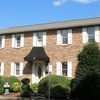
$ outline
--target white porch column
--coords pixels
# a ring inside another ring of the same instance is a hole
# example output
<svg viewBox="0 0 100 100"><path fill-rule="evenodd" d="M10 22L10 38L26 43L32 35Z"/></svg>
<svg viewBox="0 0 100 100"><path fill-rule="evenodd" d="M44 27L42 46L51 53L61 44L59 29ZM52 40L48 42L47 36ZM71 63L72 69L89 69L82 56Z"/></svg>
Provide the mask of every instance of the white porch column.
<svg viewBox="0 0 100 100"><path fill-rule="evenodd" d="M36 83L36 78L35 71L36 73L35 65L33 62L32 69L32 83Z"/></svg>

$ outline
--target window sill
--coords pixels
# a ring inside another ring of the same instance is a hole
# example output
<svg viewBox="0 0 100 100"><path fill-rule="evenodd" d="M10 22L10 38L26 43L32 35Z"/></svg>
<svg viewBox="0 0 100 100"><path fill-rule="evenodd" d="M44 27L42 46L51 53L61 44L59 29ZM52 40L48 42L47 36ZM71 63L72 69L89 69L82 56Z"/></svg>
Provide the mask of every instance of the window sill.
<svg viewBox="0 0 100 100"><path fill-rule="evenodd" d="M13 76L20 77L20 75L19 75L15 75Z"/></svg>
<svg viewBox="0 0 100 100"><path fill-rule="evenodd" d="M0 49L5 49L1 47Z"/></svg>
<svg viewBox="0 0 100 100"><path fill-rule="evenodd" d="M11 47L17 49L23 48L24 47Z"/></svg>
<svg viewBox="0 0 100 100"><path fill-rule="evenodd" d="M57 46L64 46L73 45L71 44L61 44L59 45Z"/></svg>

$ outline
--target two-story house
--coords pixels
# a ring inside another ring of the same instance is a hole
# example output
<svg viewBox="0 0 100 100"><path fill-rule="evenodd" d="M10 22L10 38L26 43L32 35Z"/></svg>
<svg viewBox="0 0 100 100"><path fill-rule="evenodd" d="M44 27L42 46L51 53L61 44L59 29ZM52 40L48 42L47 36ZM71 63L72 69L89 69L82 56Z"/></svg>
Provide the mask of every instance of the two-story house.
<svg viewBox="0 0 100 100"><path fill-rule="evenodd" d="M28 26L12 27L7 29L1 30L0 31L0 75L3 76L16 76L20 79L24 78L25 77L30 78L32 83L39 82L39 80L47 75L47 66L52 67L52 74L61 75L67 76L69 78L73 78L74 76L77 64L77 55L81 49L82 49L85 44L91 41L96 41L99 46L100 42L100 18L93 18L89 19L75 20L69 21L52 23L42 24L40 24Z"/></svg>

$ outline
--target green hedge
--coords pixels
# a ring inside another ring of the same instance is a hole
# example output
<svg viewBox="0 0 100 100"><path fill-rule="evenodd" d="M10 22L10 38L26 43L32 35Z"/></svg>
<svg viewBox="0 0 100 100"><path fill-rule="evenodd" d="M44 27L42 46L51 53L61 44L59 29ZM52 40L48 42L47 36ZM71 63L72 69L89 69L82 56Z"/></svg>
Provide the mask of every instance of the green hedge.
<svg viewBox="0 0 100 100"><path fill-rule="evenodd" d="M20 81L23 83L20 90L20 93L22 97L30 97L32 93L32 91L29 84L30 80L29 78L24 78Z"/></svg>
<svg viewBox="0 0 100 100"><path fill-rule="evenodd" d="M13 92L19 92L21 87L21 83L18 82L14 82L13 84L12 82L11 89Z"/></svg>
<svg viewBox="0 0 100 100"><path fill-rule="evenodd" d="M39 90L38 88L39 92L39 93L43 94L48 97L49 95L49 86L50 84L51 98L58 99L64 99L62 100L66 99L67 100L68 95L69 97L70 86L70 82L67 78L63 76L58 76L54 75L52 76L48 76L44 78L41 80L40 79L39 86Z"/></svg>
<svg viewBox="0 0 100 100"><path fill-rule="evenodd" d="M94 72L92 73L91 73L84 77L77 85L72 91L71 96L71 98L77 100L75 99L80 100L100 100L100 73L96 73Z"/></svg>
<svg viewBox="0 0 100 100"><path fill-rule="evenodd" d="M2 95L4 91L4 85L7 81L10 86L10 92L13 92L14 91L11 87L14 82L18 82L20 84L21 83L19 79L16 77L15 76L5 77L0 76L0 91Z"/></svg>
<svg viewBox="0 0 100 100"><path fill-rule="evenodd" d="M35 83L31 85L32 92L36 94L38 93L38 85L39 84Z"/></svg>

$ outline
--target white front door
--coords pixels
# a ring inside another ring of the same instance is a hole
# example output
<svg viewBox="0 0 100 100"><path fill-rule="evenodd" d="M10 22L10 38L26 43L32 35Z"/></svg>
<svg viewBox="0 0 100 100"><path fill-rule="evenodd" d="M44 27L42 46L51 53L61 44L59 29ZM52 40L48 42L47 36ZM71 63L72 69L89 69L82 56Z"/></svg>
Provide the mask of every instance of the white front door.
<svg viewBox="0 0 100 100"><path fill-rule="evenodd" d="M45 64L43 63L38 62L34 62L32 66L32 83L38 83L44 76L45 78Z"/></svg>

